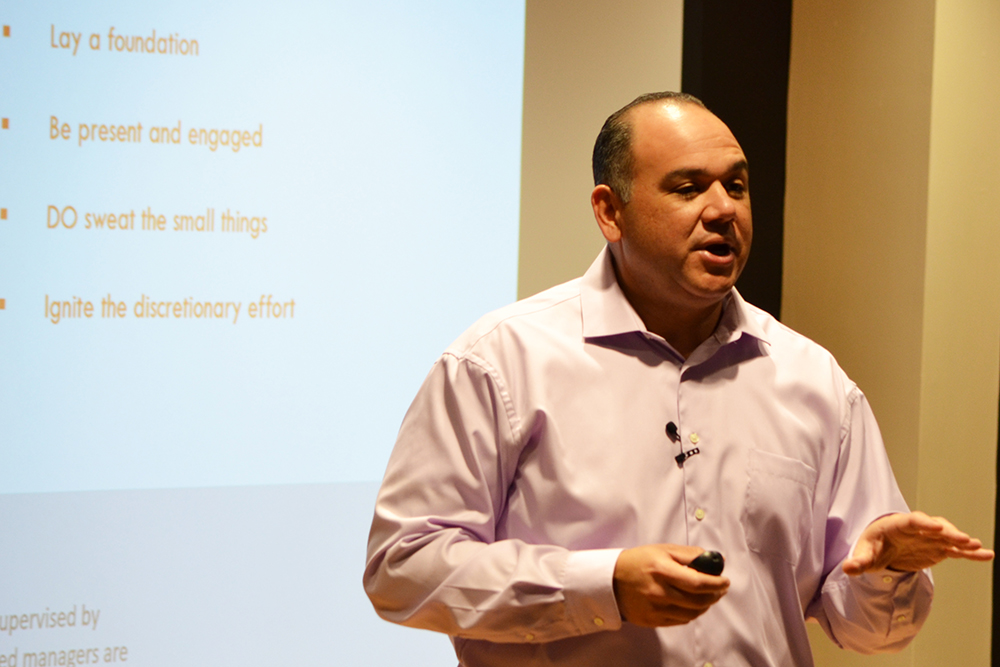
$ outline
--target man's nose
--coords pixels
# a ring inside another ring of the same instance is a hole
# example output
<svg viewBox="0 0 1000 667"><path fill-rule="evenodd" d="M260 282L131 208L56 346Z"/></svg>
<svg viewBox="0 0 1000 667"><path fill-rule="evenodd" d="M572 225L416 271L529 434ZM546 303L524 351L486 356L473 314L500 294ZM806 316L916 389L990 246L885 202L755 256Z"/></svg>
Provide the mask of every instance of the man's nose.
<svg viewBox="0 0 1000 667"><path fill-rule="evenodd" d="M706 192L706 203L702 218L707 221L728 221L735 217L736 207L735 203L729 192L720 181L714 181Z"/></svg>

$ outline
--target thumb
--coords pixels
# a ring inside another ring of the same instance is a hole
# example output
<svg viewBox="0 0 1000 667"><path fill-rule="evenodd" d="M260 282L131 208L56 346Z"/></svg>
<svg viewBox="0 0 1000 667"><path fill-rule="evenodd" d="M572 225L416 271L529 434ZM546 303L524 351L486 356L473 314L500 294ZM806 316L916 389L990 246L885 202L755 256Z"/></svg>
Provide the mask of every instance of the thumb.
<svg viewBox="0 0 1000 667"><path fill-rule="evenodd" d="M856 576L861 574L872 567L875 559L875 552L874 545L872 541L863 536L857 544L851 557L845 559L842 568L845 573L852 576Z"/></svg>

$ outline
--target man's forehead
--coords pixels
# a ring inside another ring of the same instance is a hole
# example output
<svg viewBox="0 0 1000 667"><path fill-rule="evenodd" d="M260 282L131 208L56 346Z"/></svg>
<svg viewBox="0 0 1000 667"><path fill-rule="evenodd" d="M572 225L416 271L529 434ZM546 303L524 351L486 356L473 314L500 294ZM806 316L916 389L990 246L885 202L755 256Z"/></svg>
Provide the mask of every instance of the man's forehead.
<svg viewBox="0 0 1000 667"><path fill-rule="evenodd" d="M631 124L633 157L641 162L644 156L660 162L666 157L682 160L687 156L717 157L731 164L745 160L741 147L727 126L716 116L706 109L690 103L668 100L641 105L632 110Z"/></svg>
<svg viewBox="0 0 1000 667"><path fill-rule="evenodd" d="M673 170L666 175L667 178L699 178L709 176L716 176L716 173L705 168L693 167L682 167ZM743 174L748 172L748 165L745 158L737 157L730 163L722 168L722 172L726 174L736 175Z"/></svg>

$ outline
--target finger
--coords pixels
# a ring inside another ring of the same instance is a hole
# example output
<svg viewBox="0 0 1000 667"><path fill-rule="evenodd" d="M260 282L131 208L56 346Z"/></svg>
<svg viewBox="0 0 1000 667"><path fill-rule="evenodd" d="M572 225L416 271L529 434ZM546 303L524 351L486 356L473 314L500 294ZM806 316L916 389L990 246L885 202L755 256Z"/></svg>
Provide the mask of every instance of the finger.
<svg viewBox="0 0 1000 667"><path fill-rule="evenodd" d="M683 572L679 573L673 572L657 572L652 574L653 578L665 588L674 588L687 595L719 595L728 590L730 583L728 577L707 575L685 567Z"/></svg>
<svg viewBox="0 0 1000 667"><path fill-rule="evenodd" d="M967 551L975 551L983 548L982 542L978 539L969 537L971 538L959 542L951 541L950 546L957 549Z"/></svg>
<svg viewBox="0 0 1000 667"><path fill-rule="evenodd" d="M656 625L661 626L679 625L690 622L707 612L710 607L696 609L673 606L661 609L657 608L653 610L656 617Z"/></svg>
<svg viewBox="0 0 1000 667"><path fill-rule="evenodd" d="M907 523L914 527L926 530L939 530L948 522L941 517L932 517L923 512L918 510L905 514L897 515L905 518Z"/></svg>
<svg viewBox="0 0 1000 667"><path fill-rule="evenodd" d="M629 620L632 624L648 627L662 627L682 625L690 622L705 613L708 609L694 610L674 607L660 609L658 608L650 608L642 616Z"/></svg>
<svg viewBox="0 0 1000 667"><path fill-rule="evenodd" d="M653 595L645 596L638 607L624 618L633 624L648 627L669 626L687 623L706 612L710 607L722 597L724 593L711 596L693 596L673 588L666 588Z"/></svg>
<svg viewBox="0 0 1000 667"><path fill-rule="evenodd" d="M942 533L921 533L916 535L906 536L903 541L923 546L950 549L959 549L973 551L979 549L983 546L981 541L957 530L955 533L946 532Z"/></svg>
<svg viewBox="0 0 1000 667"><path fill-rule="evenodd" d="M645 627L656 627L680 625L691 621L703 614L706 610L691 610L674 607L660 609L652 606L647 606L625 619L634 625Z"/></svg>
<svg viewBox="0 0 1000 667"><path fill-rule="evenodd" d="M892 520L884 527L887 533L896 532L908 535L932 535L947 532L949 525L953 532L959 532L945 520L939 517L931 517L921 512L914 512L907 514L892 515Z"/></svg>
<svg viewBox="0 0 1000 667"><path fill-rule="evenodd" d="M888 535L896 534L908 537L915 537L936 538L957 544L967 542L972 539L968 534L960 530L953 524L943 517L937 516L933 517L918 511L907 514L892 515L885 517L877 523L884 521L880 527L883 532Z"/></svg>
<svg viewBox="0 0 1000 667"><path fill-rule="evenodd" d="M949 521L943 517L931 517L921 512L887 516L873 524L889 541L902 543L918 541L924 546L934 545L943 546L961 546L973 549L977 549L983 546L966 533L958 529Z"/></svg>
<svg viewBox="0 0 1000 667"><path fill-rule="evenodd" d="M882 569L882 565L876 563L876 561L871 559L865 560L860 560L856 558L851 558L844 561L842 569L848 576L857 576L876 569Z"/></svg>
<svg viewBox="0 0 1000 667"><path fill-rule="evenodd" d="M854 558L852 558L844 561L842 568L845 573L850 576L857 576L865 572L866 566L864 562Z"/></svg>
<svg viewBox="0 0 1000 667"><path fill-rule="evenodd" d="M657 613L666 617L672 615L679 620L694 618L712 607L722 596L716 597L676 597L649 600L650 608Z"/></svg>
<svg viewBox="0 0 1000 667"><path fill-rule="evenodd" d="M935 535L918 534L920 535L907 535L887 536L887 540L891 542L900 553L908 552L937 550L935 551L959 550L974 551L983 547L981 542L972 538L950 538L939 534Z"/></svg>
<svg viewBox="0 0 1000 667"><path fill-rule="evenodd" d="M863 536L858 542L852 555L844 561L842 568L846 574L854 576L859 575L873 567L876 557L876 541Z"/></svg>
<svg viewBox="0 0 1000 667"><path fill-rule="evenodd" d="M651 578L659 585L665 597L672 599L682 599L701 600L708 604L712 604L728 591L730 580L723 576L708 575L686 567L681 566L668 570L650 573Z"/></svg>
<svg viewBox="0 0 1000 667"><path fill-rule="evenodd" d="M726 578L699 574L694 582L676 577L671 577L665 574L655 573L652 576L662 592L656 597L668 604L676 604L687 607L698 608L709 606L719 600L728 590L730 581ZM705 582L699 581L702 577L710 581Z"/></svg>
<svg viewBox="0 0 1000 667"><path fill-rule="evenodd" d="M943 517L930 517L921 513L914 513L918 518L921 529L920 535L928 539L937 539L950 545L974 551L979 549L983 546L981 541L960 530L953 524Z"/></svg>
<svg viewBox="0 0 1000 667"><path fill-rule="evenodd" d="M705 549L698 546L690 545L675 545L671 551L671 555L674 560L679 563L686 566L697 557L705 553Z"/></svg>
<svg viewBox="0 0 1000 667"><path fill-rule="evenodd" d="M727 591L723 590L707 593L694 594L679 590L674 590L670 600L675 606L691 609L706 609L716 603L725 595Z"/></svg>
<svg viewBox="0 0 1000 667"><path fill-rule="evenodd" d="M939 534L949 540L957 542L967 542L973 539L970 535L960 530L953 524L943 517L933 517L932 520L936 522L940 527Z"/></svg>
<svg viewBox="0 0 1000 667"><path fill-rule="evenodd" d="M980 562L987 562L994 559L996 553L992 550L983 548L979 548L974 550L967 550L961 549L949 551L949 557L970 560Z"/></svg>
<svg viewBox="0 0 1000 667"><path fill-rule="evenodd" d="M657 623L663 625L668 619L678 623L689 621L704 613L724 596L725 592L715 594L693 595L675 589L664 591L664 595L649 599L649 608L658 618Z"/></svg>

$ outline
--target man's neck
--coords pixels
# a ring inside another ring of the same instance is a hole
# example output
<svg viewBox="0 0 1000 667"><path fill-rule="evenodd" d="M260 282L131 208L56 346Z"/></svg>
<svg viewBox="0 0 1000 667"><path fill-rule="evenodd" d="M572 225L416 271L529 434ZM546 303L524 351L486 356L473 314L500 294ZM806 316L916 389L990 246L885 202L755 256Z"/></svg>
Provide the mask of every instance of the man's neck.
<svg viewBox="0 0 1000 667"><path fill-rule="evenodd" d="M612 253L612 264L619 287L648 330L662 337L686 360L703 342L713 335L722 315L724 295L716 300L701 300L692 295L679 295L642 289L642 284L631 288L621 275L617 259Z"/></svg>
<svg viewBox="0 0 1000 667"><path fill-rule="evenodd" d="M649 331L662 337L686 360L698 347L714 333L722 314L722 302L717 303L705 309L688 309L669 303L640 303L629 297L630 302Z"/></svg>

